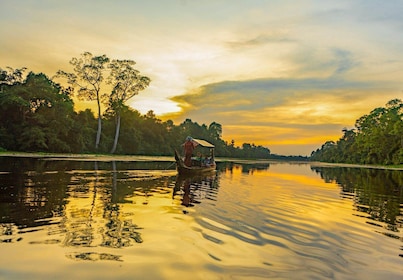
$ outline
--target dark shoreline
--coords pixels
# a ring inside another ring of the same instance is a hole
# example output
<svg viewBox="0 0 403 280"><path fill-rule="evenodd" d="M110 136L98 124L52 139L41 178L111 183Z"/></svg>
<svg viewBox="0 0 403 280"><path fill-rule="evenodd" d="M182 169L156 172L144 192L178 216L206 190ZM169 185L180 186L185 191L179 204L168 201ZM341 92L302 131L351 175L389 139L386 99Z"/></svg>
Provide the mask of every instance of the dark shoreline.
<svg viewBox="0 0 403 280"><path fill-rule="evenodd" d="M169 161L175 162L174 156L153 156L131 155L118 155L96 154L79 154L57 153L39 153L17 152L0 152L0 157L19 157L42 158L50 160L77 160L90 161L94 160L99 161L110 161L112 160L119 161ZM244 164L253 163L280 163L284 162L298 164L309 164L315 167L334 167L367 168L377 169L394 170L403 171L403 167L397 167L377 165L350 164L344 163L328 163L324 162L298 161L266 160L262 159L259 160L245 159L219 158L215 158L217 162L223 162L246 163Z"/></svg>

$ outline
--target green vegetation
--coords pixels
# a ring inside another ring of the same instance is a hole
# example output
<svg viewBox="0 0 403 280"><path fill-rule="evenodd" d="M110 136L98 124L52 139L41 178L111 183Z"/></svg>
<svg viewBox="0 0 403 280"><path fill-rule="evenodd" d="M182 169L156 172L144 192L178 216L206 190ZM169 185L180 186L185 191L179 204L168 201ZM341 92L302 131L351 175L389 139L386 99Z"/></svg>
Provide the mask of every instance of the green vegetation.
<svg viewBox="0 0 403 280"><path fill-rule="evenodd" d="M0 68L0 151L59 153L85 153L106 154L112 152L117 154L136 155L173 155L173 150L180 148L187 135L208 140L216 146L216 155L224 157L253 158L270 158L270 149L245 142L241 147L236 147L234 141L228 143L222 140L222 125L213 121L210 125L200 124L189 119L180 124L176 125L170 120L164 122L158 119L152 111L142 116L138 111L125 105L126 101L148 85L149 78L138 75L138 71L130 67L135 63L128 61L115 61L111 65L106 57L94 57L86 52L81 59L73 59L72 63L75 67L75 73L58 72L58 77L62 76L67 78L69 83L72 87L65 88L42 73L38 74L31 72L24 78L25 68L17 69L8 68L4 70ZM103 115L98 118L88 109L78 112L74 110L73 96L75 87L78 91L78 95L87 100L103 101L107 107ZM109 64L113 74L106 80L112 85L111 94L103 96L99 95L100 91L101 71ZM120 78L128 74L131 84L125 86ZM87 75L81 72L86 67ZM102 118L102 131L100 128Z"/></svg>
<svg viewBox="0 0 403 280"><path fill-rule="evenodd" d="M387 103L385 107L376 108L367 115L365 115L358 119L355 124L355 129L343 129L344 134L337 142L331 141L327 141L322 147L311 154L311 160L336 163L351 163L368 164L391 165L399 165L403 164L403 104L401 100L397 99L393 99Z"/></svg>
<svg viewBox="0 0 403 280"><path fill-rule="evenodd" d="M0 68L0 151L62 153L82 153L104 154L111 153L131 155L172 155L174 149L179 149L187 135L207 140L216 145L216 156L241 158L307 161L308 157L272 155L268 148L244 142L240 147L235 145L234 141L226 142L222 139L222 125L213 121L210 125L200 124L187 118L183 123L176 125L170 120L163 122L151 111L143 115L125 104L129 99L147 87L151 81L148 77L140 75L138 70L134 69L135 62L130 60L111 60L105 56L94 56L86 51L80 58L73 58L70 62L74 69L74 73L58 71L56 77L63 77L71 87L63 87L45 75L31 72L25 75L26 68L16 69L8 67L4 70ZM337 163L370 164L402 166L403 162L403 104L401 100L395 99L388 102L384 108L376 108L368 115L364 115L356 121L354 129L343 129L344 134L337 142L328 141L311 154L310 160ZM98 113L96 118L90 109L78 112L74 110L73 94L77 91L77 98L97 102ZM107 85L111 88L109 94L101 94L101 87ZM100 103L105 103L106 111L101 115Z"/></svg>
<svg viewBox="0 0 403 280"><path fill-rule="evenodd" d="M88 52L81 54L81 58L74 58L69 62L74 68L74 73L70 73L60 70L57 73L57 77L62 77L66 78L68 83L74 88L78 89L78 97L89 101L96 100L98 112L98 127L95 145L95 149L98 150L102 129L101 102L106 103L108 110L114 113L116 120L116 125L115 136L111 153L115 152L117 147L120 130L121 118L121 111L126 101L139 93L139 91L144 90L149 84L151 80L147 77L140 75L140 72L133 67L136 63L131 60L110 60L106 55L98 56L94 56ZM103 84L104 76L109 68L109 75L106 80L106 84L110 85L112 88L111 94L101 94L101 88Z"/></svg>

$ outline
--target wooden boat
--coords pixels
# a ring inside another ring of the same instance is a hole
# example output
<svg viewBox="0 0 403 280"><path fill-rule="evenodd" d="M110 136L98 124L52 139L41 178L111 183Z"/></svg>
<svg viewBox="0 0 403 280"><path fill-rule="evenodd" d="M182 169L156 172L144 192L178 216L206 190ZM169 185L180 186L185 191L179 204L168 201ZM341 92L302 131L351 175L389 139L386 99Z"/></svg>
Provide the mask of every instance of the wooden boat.
<svg viewBox="0 0 403 280"><path fill-rule="evenodd" d="M208 156L192 157L192 162L191 166L185 165L184 160L180 155L176 149L175 152L175 157L177 170L179 174L187 175L198 174L215 171L216 165L214 158L214 145L204 140L192 138L191 142L192 141L196 147L199 146L203 148L208 149Z"/></svg>

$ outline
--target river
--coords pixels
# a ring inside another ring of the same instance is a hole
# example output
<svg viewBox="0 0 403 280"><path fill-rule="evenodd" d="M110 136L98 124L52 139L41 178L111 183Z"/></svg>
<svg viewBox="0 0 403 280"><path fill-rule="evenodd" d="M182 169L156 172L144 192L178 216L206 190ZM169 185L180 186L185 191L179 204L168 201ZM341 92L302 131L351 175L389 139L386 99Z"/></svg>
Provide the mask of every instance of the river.
<svg viewBox="0 0 403 280"><path fill-rule="evenodd" d="M315 165L309 163L253 162L220 161L216 172L196 177L178 177L171 158L135 158L123 161L110 159L0 157L0 279L273 279L403 279L403 171Z"/></svg>

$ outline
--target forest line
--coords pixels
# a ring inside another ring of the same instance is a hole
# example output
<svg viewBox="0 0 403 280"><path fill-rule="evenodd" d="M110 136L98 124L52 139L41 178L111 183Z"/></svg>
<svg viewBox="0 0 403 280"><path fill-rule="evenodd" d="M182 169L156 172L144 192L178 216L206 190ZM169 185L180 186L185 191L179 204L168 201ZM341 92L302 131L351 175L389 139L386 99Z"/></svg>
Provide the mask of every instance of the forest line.
<svg viewBox="0 0 403 280"><path fill-rule="evenodd" d="M123 60L109 59L106 55L94 56L87 51L79 57L71 59L70 63L73 67L72 73L60 70L51 78L42 73L29 72L25 76L26 68L14 69L10 67L0 68L0 151L71 153L121 154L134 155L159 155L164 156L173 155L173 151L181 146L187 136L204 139L214 144L216 148L216 155L223 157L264 159L309 160L336 163L398 165L403 163L403 102L399 99L390 100L384 107L377 108L357 120L353 129L343 129L343 134L338 141L329 140L316 150L312 152L310 157L298 156L285 156L272 154L269 148L251 143L244 143L240 146L236 146L234 140L227 142L222 139L223 127L220 123L199 124L188 118L176 126L172 120L162 121L151 111L143 115L138 111L126 105L128 100L146 88L151 83L151 79L143 75L134 67L136 63L131 60ZM96 116L90 109L75 112L73 98L74 94L79 99L96 102L98 111ZM64 87L54 79L65 79L68 86ZM102 93L106 84L111 88L109 94ZM101 113L101 103L107 108Z"/></svg>
<svg viewBox="0 0 403 280"><path fill-rule="evenodd" d="M403 164L403 102L399 99L392 99L383 107L374 108L370 113L363 116L356 120L354 129L343 129L343 134L338 141L327 141L321 147L311 153L310 160L334 163L369 164L392 165L398 165Z"/></svg>
<svg viewBox="0 0 403 280"><path fill-rule="evenodd" d="M210 125L194 123L191 119L186 119L180 125L175 125L172 120L162 121L151 111L143 115L138 111L126 105L126 101L146 87L150 80L139 74L138 70L131 68L134 63L129 61L124 61L119 66L117 61L113 68L116 81L112 86L111 95L101 95L101 83L104 78L101 73L105 68L103 64L110 60L105 57L95 57L88 53L84 53L80 59L73 59L72 64L81 69L79 74L70 73L59 71L57 75L66 77L70 86L65 88L43 73L36 73L30 72L25 76L26 68L15 69L8 67L0 70L0 150L22 152L79 153L89 153L106 154L110 153L132 155L173 155L174 149L180 148L186 137L202 138L215 144L216 156L246 158L261 158L266 159L272 157L268 148L247 143L243 143L241 147L235 146L235 142L228 143L222 139L222 125L213 121ZM96 100L99 105L102 101L106 106L106 110L97 118L90 109L78 112L74 110L73 96L75 89L79 97L88 100ZM122 85L125 78L133 82L129 85ZM132 92L124 91L131 86ZM88 80L80 79L80 75ZM111 80L110 76L106 78Z"/></svg>

